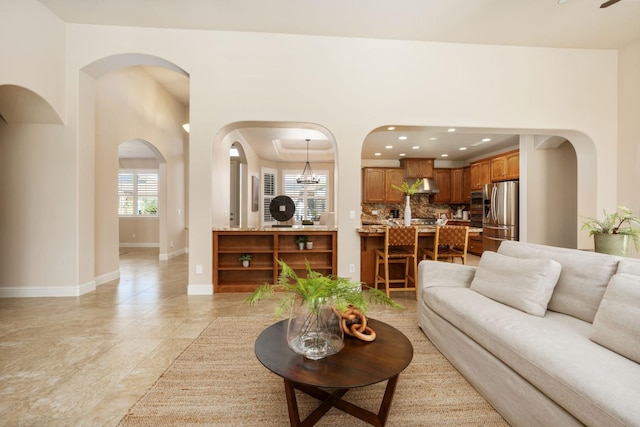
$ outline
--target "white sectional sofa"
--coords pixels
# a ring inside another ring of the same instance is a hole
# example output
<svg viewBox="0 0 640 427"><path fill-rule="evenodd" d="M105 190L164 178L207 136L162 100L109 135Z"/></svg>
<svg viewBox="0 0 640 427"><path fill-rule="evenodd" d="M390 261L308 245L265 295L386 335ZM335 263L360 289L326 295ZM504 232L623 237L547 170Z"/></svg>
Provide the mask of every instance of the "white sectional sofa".
<svg viewBox="0 0 640 427"><path fill-rule="evenodd" d="M433 343L484 397L514 426L640 426L640 260L612 256L590 252L517 242L503 242L497 253L485 251L477 267L423 260L419 265L419 296L418 304L419 326Z"/></svg>

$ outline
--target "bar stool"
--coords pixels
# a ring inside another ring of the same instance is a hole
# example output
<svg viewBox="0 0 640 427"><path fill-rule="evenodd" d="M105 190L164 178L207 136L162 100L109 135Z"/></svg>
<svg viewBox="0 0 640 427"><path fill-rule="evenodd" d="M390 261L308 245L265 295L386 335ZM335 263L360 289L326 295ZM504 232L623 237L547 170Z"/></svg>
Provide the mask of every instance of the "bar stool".
<svg viewBox="0 0 640 427"><path fill-rule="evenodd" d="M376 261L375 280L375 288L379 290L379 284L384 283L387 296L390 296L390 292L399 291L409 291L413 290L417 300L417 267L418 245L418 227L412 226L393 226L385 228L385 239L384 248L375 250ZM393 264L405 264L404 277L400 278L391 278L389 268ZM391 287L390 284L401 283L404 287ZM412 268L412 275L410 271Z"/></svg>
<svg viewBox="0 0 640 427"><path fill-rule="evenodd" d="M460 258L463 265L466 264L469 228L468 226L437 226L434 238L434 248L425 248L421 250L422 259L431 259L437 261L443 259L453 262L455 258Z"/></svg>

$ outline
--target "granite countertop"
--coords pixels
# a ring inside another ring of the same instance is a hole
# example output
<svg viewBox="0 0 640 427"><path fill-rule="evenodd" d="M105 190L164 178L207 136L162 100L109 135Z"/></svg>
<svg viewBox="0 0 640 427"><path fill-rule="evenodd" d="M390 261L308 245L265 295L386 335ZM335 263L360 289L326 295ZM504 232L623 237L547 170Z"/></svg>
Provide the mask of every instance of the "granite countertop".
<svg viewBox="0 0 640 427"><path fill-rule="evenodd" d="M361 234L383 234L386 226L380 225L364 225L356 230ZM420 225L418 233L421 234L431 234L436 232L436 226L428 225ZM470 233L482 233L482 228L470 227L469 230Z"/></svg>
<svg viewBox="0 0 640 427"><path fill-rule="evenodd" d="M333 226L315 225L294 225L290 227L274 227L270 226L258 227L212 227L212 231L222 231L245 232L297 232L306 231L310 232L317 231L323 232L330 231L338 231L337 227Z"/></svg>

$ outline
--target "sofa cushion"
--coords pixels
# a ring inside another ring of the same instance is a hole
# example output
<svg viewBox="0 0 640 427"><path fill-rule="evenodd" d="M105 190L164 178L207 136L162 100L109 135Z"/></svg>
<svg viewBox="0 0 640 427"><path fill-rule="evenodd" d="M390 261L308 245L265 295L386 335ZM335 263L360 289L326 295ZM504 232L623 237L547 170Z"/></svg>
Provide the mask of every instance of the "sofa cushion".
<svg viewBox="0 0 640 427"><path fill-rule="evenodd" d="M637 425L640 418L640 387L640 365L597 344L589 339L591 323L549 310L544 317L532 316L487 298L469 288L441 287L425 288L422 301L432 310L470 337L528 381L539 390L587 425Z"/></svg>
<svg viewBox="0 0 640 427"><path fill-rule="evenodd" d="M592 323L611 276L616 272L620 258L616 256L572 249L561 248L514 241L503 241L497 253L519 258L543 258L552 259L560 263L562 267L558 282L548 305L549 310L567 314Z"/></svg>
<svg viewBox="0 0 640 427"><path fill-rule="evenodd" d="M631 274L636 276L640 276L640 260L633 259L629 258L624 258L620 260L618 266L617 273L624 273Z"/></svg>
<svg viewBox="0 0 640 427"><path fill-rule="evenodd" d="M554 288L560 275L561 267L558 262L548 259L523 259L510 257L486 250L482 255L470 288L489 298L531 314L539 316L544 316Z"/></svg>
<svg viewBox="0 0 640 427"><path fill-rule="evenodd" d="M640 277L621 273L613 276L608 286L594 320L590 338L597 343L640 364Z"/></svg>

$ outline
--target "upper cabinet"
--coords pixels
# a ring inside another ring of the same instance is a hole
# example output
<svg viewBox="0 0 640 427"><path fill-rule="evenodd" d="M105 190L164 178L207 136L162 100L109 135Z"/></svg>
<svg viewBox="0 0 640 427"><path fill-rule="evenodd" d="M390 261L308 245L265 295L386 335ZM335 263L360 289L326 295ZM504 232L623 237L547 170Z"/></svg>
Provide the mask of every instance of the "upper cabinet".
<svg viewBox="0 0 640 427"><path fill-rule="evenodd" d="M492 182L519 179L519 151L513 151L496 157L491 160L491 178Z"/></svg>
<svg viewBox="0 0 640 427"><path fill-rule="evenodd" d="M405 176L408 178L434 178L434 159L410 158L405 158L400 160L400 163L403 168L405 168Z"/></svg>
<svg viewBox="0 0 640 427"><path fill-rule="evenodd" d="M400 187L404 181L405 171L401 168L386 168L368 167L363 169L363 202L368 203L400 202L404 201L404 193L393 188L393 185Z"/></svg>
<svg viewBox="0 0 640 427"><path fill-rule="evenodd" d="M469 203L470 203L471 188L471 184L470 167L468 166L463 168L463 192L464 202Z"/></svg>
<svg viewBox="0 0 640 427"><path fill-rule="evenodd" d="M439 189L439 193L436 193L433 200L437 203L447 203L451 202L452 184L452 170L448 168L434 168L434 178L437 185Z"/></svg>
<svg viewBox="0 0 640 427"><path fill-rule="evenodd" d="M469 203L470 191L471 191L470 182L470 167L466 167L464 168L455 168L451 169L451 203Z"/></svg>
<svg viewBox="0 0 640 427"><path fill-rule="evenodd" d="M481 160L481 161L470 163L470 170L471 190L481 190L485 184L489 184L491 181L491 160Z"/></svg>

